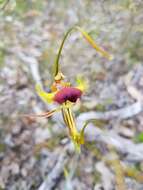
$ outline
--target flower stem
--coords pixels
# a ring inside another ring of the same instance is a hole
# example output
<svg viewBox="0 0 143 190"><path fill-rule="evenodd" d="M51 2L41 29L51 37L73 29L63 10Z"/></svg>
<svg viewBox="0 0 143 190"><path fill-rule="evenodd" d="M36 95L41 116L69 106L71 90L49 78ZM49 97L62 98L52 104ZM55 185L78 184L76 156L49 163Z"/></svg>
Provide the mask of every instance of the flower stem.
<svg viewBox="0 0 143 190"><path fill-rule="evenodd" d="M60 71L59 66L59 62L62 50L65 42L68 36L74 28L75 27L73 27L69 29L65 35L60 46L57 56L55 62L55 75L53 76L56 76L59 72Z"/></svg>

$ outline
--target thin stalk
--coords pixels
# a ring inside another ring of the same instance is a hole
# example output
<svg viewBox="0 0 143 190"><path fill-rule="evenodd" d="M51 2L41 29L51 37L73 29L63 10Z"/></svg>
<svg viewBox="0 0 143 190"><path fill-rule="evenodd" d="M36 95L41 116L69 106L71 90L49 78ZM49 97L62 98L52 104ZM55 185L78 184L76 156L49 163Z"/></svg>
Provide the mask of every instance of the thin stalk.
<svg viewBox="0 0 143 190"><path fill-rule="evenodd" d="M57 56L55 62L55 75L53 76L56 76L59 72L60 71L59 66L59 62L62 50L65 42L68 36L74 28L75 27L73 27L69 29L65 35L60 46Z"/></svg>

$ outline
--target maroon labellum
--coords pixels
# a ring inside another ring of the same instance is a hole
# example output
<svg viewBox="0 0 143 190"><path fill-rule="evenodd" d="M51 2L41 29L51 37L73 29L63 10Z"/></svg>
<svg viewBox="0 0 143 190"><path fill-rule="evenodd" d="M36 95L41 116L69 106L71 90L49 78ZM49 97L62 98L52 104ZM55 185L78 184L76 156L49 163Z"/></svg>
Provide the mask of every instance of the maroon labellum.
<svg viewBox="0 0 143 190"><path fill-rule="evenodd" d="M82 93L82 91L77 88L71 87L65 87L63 88L56 93L54 97L54 101L60 104L65 103L63 102L69 101L75 103L77 100L78 99L81 97Z"/></svg>

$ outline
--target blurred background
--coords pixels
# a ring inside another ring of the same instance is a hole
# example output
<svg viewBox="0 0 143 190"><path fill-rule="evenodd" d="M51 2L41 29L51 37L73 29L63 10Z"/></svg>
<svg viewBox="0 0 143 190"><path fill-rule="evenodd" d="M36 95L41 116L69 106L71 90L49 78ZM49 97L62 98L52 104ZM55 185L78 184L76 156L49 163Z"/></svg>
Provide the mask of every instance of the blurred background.
<svg viewBox="0 0 143 190"><path fill-rule="evenodd" d="M143 0L137 0L32 0L0 0L0 7L0 123L0 189L11 190L106 190L143 190L143 119L142 115L143 72ZM89 81L89 88L81 100L74 108L74 113L76 117L78 130L82 128L83 122L89 119L96 119L87 128L85 135L86 143L83 147L80 154L76 153L68 135L68 131L65 127L60 113L55 115L49 119L29 119L22 116L22 114L40 113L52 109L54 105L47 105L42 102L35 92L35 83L41 83L45 90L49 91L53 76L53 66L56 55L62 39L66 31L75 24L81 26L97 43L114 56L113 60L109 61L102 57L92 48L86 42L78 32L73 32L66 43L60 61L63 73L67 76L67 80L75 86L75 77L80 74Z"/></svg>

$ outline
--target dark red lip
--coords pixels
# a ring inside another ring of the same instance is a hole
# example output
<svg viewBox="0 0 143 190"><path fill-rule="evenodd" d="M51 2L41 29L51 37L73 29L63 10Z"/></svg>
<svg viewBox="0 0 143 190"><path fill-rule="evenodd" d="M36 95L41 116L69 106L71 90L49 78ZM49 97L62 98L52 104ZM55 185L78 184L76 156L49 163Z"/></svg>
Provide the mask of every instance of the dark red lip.
<svg viewBox="0 0 143 190"><path fill-rule="evenodd" d="M71 87L65 87L63 88L56 93L54 97L54 101L60 104L61 104L67 101L73 102L73 103L77 101L77 99L79 99L81 97L82 93L82 91L77 88Z"/></svg>

